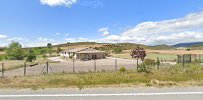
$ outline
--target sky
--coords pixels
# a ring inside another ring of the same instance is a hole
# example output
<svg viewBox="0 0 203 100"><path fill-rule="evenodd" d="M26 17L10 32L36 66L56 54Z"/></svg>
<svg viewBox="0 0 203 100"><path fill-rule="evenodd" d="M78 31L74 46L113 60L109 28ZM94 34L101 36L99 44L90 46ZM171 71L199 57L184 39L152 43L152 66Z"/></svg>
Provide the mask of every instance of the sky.
<svg viewBox="0 0 203 100"><path fill-rule="evenodd" d="M0 0L0 47L4 47L9 45L13 41L19 42L25 47L30 47L45 46L47 43L58 44L70 42L89 42L112 43L125 42L132 43L136 43L148 45L157 45L166 44L171 45L179 43L192 42L203 42L203 0Z"/></svg>

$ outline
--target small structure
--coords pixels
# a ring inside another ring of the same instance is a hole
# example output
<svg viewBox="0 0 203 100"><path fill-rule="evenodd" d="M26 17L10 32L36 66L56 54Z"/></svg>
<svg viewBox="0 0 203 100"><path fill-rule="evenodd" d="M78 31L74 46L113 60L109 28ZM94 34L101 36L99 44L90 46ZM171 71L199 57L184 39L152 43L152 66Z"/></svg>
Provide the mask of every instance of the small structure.
<svg viewBox="0 0 203 100"><path fill-rule="evenodd" d="M60 55L62 57L66 59L70 59L83 60L89 60L100 59L104 59L105 57L105 52L103 51L99 51L95 49L91 48L75 48L77 49L66 50L61 52Z"/></svg>

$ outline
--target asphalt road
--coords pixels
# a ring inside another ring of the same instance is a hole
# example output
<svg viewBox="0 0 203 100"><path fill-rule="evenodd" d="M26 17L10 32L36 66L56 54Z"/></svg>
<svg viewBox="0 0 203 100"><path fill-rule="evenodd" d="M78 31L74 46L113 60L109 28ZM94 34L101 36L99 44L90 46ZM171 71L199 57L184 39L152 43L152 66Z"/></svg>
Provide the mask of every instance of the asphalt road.
<svg viewBox="0 0 203 100"><path fill-rule="evenodd" d="M195 87L191 88L96 88L80 90L76 89L53 89L35 90L37 91L29 90L25 90L5 89L1 89L0 92L0 100L202 100L203 98L203 87Z"/></svg>

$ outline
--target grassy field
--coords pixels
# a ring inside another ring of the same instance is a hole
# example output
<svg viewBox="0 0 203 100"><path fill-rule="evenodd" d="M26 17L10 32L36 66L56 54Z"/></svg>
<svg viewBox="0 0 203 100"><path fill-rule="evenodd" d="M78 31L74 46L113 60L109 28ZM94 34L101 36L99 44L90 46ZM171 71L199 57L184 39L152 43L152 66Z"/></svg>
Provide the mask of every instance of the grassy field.
<svg viewBox="0 0 203 100"><path fill-rule="evenodd" d="M147 50L147 53L155 53L168 54L177 54L175 55L180 54L203 54L203 50L189 50L191 51L183 50Z"/></svg>
<svg viewBox="0 0 203 100"><path fill-rule="evenodd" d="M182 68L182 66L180 65L170 66L169 68L163 67L159 70L151 70L150 69L151 73L147 73L134 71L118 72L109 72L87 73L79 73L75 74L71 73L63 73L53 74L41 76L30 76L24 77L4 78L0 79L0 88L30 88L34 89L49 88L61 88L76 87L81 89L85 87L110 86L153 86L157 87L174 86L203 86L203 66L196 64L191 64L190 67Z"/></svg>
<svg viewBox="0 0 203 100"><path fill-rule="evenodd" d="M157 60L157 58L158 56L160 60L175 61L176 61L177 57L177 55L175 54L171 54L157 53L147 53L146 59L150 59ZM122 53L118 54L112 54L113 57L120 58L129 59L133 59L130 55L129 53Z"/></svg>

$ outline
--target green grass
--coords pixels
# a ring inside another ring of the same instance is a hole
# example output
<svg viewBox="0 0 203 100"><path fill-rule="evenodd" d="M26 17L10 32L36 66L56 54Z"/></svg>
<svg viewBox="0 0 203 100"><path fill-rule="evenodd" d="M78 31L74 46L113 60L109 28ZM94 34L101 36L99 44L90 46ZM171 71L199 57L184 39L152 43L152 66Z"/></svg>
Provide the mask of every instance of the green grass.
<svg viewBox="0 0 203 100"><path fill-rule="evenodd" d="M158 56L160 60L175 61L176 61L177 57L177 55L175 54L168 54L154 53L147 53L146 59L150 59L157 60L157 58ZM130 55L129 53L122 53L118 54L112 54L113 57L120 58L129 59L133 59Z"/></svg>
<svg viewBox="0 0 203 100"><path fill-rule="evenodd" d="M77 87L81 89L84 87L101 86L107 86L127 84L134 85L138 85L145 84L145 86L166 86L183 85L188 82L193 81L191 82L196 82L195 85L203 85L203 66L196 64L189 64L191 65L186 65L185 69L180 65L171 66L167 68L162 66L160 70L150 69L151 73L140 73L136 71L129 70L125 72L119 73L121 72L109 72L87 73L59 73L41 76L32 76L22 77L6 78L0 79L0 88L30 88L34 89L41 88L62 88L73 87Z"/></svg>
<svg viewBox="0 0 203 100"><path fill-rule="evenodd" d="M146 59L150 59L157 60L157 58L158 56L160 60L174 61L178 60L177 59L177 55L175 54L168 54L154 53L148 53Z"/></svg>

